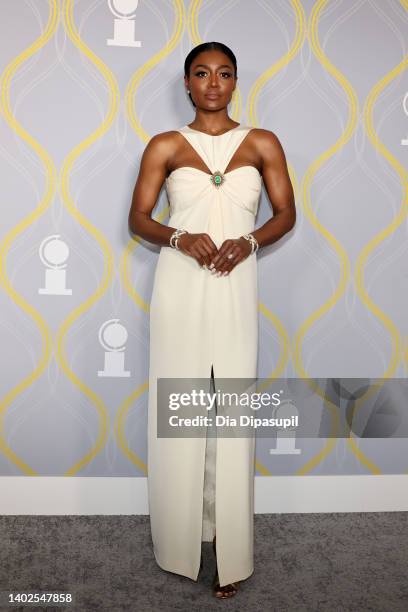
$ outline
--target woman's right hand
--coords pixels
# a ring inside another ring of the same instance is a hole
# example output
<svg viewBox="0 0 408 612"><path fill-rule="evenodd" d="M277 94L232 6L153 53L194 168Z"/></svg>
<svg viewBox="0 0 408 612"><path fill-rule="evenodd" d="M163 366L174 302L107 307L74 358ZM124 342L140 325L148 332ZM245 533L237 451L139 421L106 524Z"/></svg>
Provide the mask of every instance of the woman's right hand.
<svg viewBox="0 0 408 612"><path fill-rule="evenodd" d="M212 260L218 252L218 250L215 244L209 235L205 233L185 233L180 235L178 242L179 250L195 259L201 267L205 266L209 266Z"/></svg>

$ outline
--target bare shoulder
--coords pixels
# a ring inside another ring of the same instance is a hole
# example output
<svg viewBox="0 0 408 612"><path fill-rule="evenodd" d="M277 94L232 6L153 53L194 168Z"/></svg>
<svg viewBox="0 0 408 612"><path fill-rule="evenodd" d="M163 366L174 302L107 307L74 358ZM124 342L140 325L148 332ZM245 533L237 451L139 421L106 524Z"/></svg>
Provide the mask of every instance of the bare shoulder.
<svg viewBox="0 0 408 612"><path fill-rule="evenodd" d="M155 158L162 164L167 166L170 159L174 154L177 146L179 146L181 134L176 130L172 130L153 135L150 139L145 149L144 156Z"/></svg>
<svg viewBox="0 0 408 612"><path fill-rule="evenodd" d="M252 128L251 133L255 143L261 148L274 149L277 151L283 148L279 139L275 133L269 130L261 128Z"/></svg>
<svg viewBox="0 0 408 612"><path fill-rule="evenodd" d="M261 159L263 164L271 164L276 163L281 164L285 163L285 154L281 143L277 135L273 132L269 130L261 128L252 128L253 136L253 142L258 154Z"/></svg>
<svg viewBox="0 0 408 612"><path fill-rule="evenodd" d="M179 134L176 130L172 130L156 134L151 137L148 143L146 148L149 147L149 149L154 150L159 153L173 147L177 140Z"/></svg>

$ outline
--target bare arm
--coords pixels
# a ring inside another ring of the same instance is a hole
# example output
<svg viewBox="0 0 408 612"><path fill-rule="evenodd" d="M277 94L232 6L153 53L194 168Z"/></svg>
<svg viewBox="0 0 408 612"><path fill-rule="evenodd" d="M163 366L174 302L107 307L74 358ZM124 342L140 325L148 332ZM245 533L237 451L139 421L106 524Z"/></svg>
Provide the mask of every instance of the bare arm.
<svg viewBox="0 0 408 612"><path fill-rule="evenodd" d="M276 242L294 226L296 218L296 212L293 189L289 176L284 151L277 137L271 131L259 129L256 144L259 156L262 162L262 176L273 210L273 217L258 229L251 232L258 242L260 247ZM238 264L251 253L251 247L246 239L242 238L225 240L217 255L212 261L217 271L222 274L228 274ZM236 257L229 258L234 250Z"/></svg>
<svg viewBox="0 0 408 612"><path fill-rule="evenodd" d="M148 142L141 159L139 174L134 189L128 222L130 231L148 241L156 244L168 246L171 235L176 229L160 223L151 218L151 213L154 208L167 173L167 161L169 156L170 144L168 134L157 134Z"/></svg>
<svg viewBox="0 0 408 612"><path fill-rule="evenodd" d="M168 160L174 152L174 143L170 133L157 134L151 139L146 147L141 160L140 169L134 190L129 216L129 228L131 232L140 236L150 242L161 245L169 246L171 236L176 228L159 223L151 218L151 213L155 205L168 170ZM194 258L200 266L209 265L217 252L217 247L209 235L205 233L187 233L181 235L178 241L178 249L187 255Z"/></svg>
<svg viewBox="0 0 408 612"><path fill-rule="evenodd" d="M276 135L269 131L265 130L261 130L261 135L259 139L259 150L263 162L262 167L262 173L263 179L274 213L273 217L255 231L251 232L257 240L260 247L276 242L294 226L296 219L296 212L293 189L288 172L285 155L280 142Z"/></svg>

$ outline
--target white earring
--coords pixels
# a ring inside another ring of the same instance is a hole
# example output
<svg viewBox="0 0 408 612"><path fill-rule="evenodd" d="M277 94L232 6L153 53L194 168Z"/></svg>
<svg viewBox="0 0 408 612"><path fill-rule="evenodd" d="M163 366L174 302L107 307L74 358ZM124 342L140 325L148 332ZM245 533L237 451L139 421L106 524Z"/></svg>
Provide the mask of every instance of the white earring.
<svg viewBox="0 0 408 612"><path fill-rule="evenodd" d="M187 93L190 94L190 90L187 90Z"/></svg>

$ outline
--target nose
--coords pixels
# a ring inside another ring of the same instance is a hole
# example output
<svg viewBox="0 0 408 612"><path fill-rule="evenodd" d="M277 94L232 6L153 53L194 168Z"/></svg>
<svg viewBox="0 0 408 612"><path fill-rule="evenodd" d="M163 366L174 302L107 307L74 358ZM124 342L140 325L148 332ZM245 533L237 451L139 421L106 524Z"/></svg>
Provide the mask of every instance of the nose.
<svg viewBox="0 0 408 612"><path fill-rule="evenodd" d="M214 73L210 79L211 87L215 86L217 87L218 85L218 81L216 73L215 75Z"/></svg>

